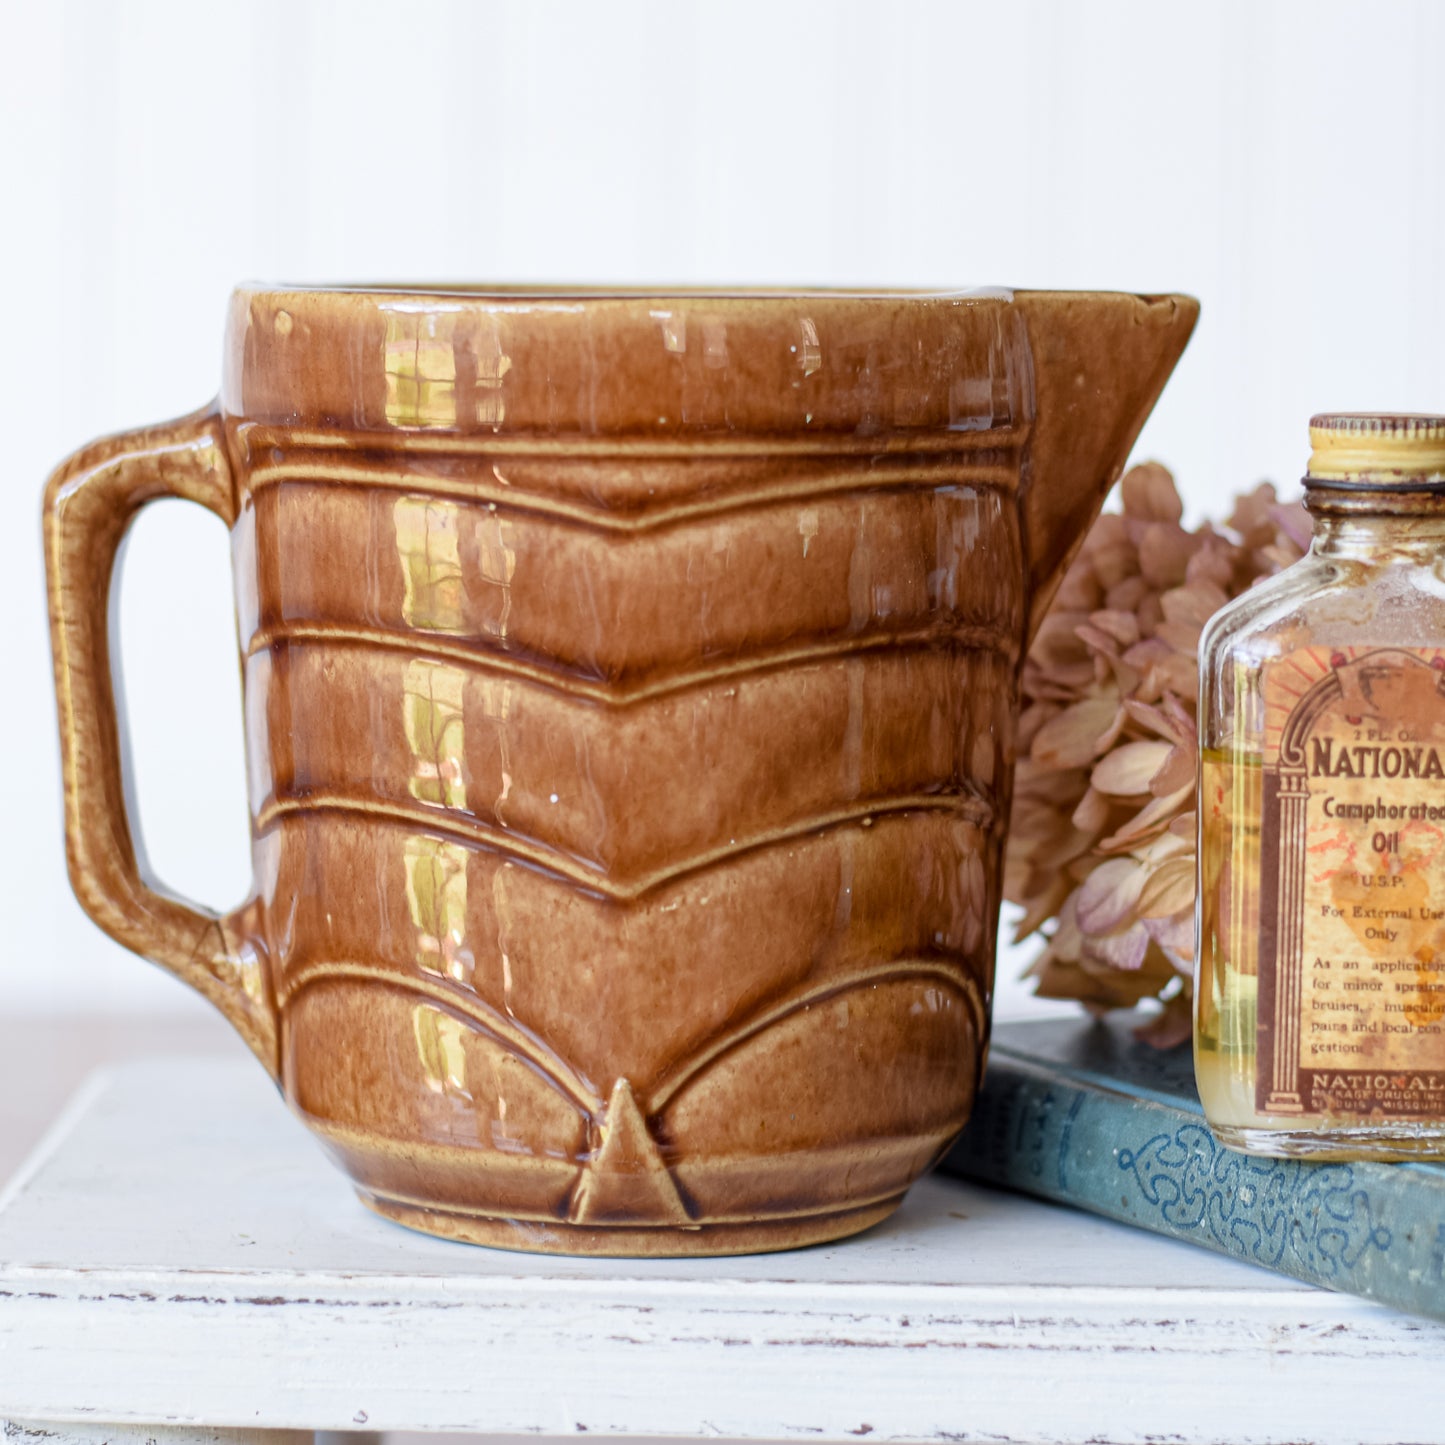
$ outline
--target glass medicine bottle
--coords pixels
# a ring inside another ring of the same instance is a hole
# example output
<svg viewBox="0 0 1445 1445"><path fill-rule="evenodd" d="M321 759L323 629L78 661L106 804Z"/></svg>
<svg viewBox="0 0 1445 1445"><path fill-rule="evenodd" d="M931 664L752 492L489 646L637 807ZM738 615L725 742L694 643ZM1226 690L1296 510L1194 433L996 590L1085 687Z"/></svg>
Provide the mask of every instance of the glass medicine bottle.
<svg viewBox="0 0 1445 1445"><path fill-rule="evenodd" d="M1201 1101L1216 1137L1232 1148L1269 1155L1387 1159L1445 1153L1445 416L1328 415L1313 417L1305 502L1314 522L1311 549L1299 562L1240 597L1212 620L1201 641L1199 851L1195 1064Z"/></svg>

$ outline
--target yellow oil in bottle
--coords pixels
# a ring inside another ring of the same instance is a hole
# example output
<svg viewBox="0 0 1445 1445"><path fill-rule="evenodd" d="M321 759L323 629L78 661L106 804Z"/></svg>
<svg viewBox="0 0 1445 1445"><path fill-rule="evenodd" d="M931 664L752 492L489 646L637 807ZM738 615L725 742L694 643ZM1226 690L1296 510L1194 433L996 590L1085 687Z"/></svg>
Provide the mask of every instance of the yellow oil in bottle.
<svg viewBox="0 0 1445 1445"><path fill-rule="evenodd" d="M1246 1125L1253 1121L1257 1044L1260 854L1263 790L1263 756L1209 748L1202 752L1199 788L1200 819L1195 1055L1200 1098L1211 1121Z"/></svg>

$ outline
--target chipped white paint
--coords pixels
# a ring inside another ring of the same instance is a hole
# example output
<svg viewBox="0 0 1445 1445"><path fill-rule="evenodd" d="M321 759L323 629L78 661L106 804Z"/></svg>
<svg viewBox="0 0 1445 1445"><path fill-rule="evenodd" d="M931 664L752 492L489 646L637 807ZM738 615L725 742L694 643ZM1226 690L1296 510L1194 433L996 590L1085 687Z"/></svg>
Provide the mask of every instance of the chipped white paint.
<svg viewBox="0 0 1445 1445"><path fill-rule="evenodd" d="M152 1426L107 1426L95 1424L51 1424L6 1420L0 1423L0 1436L6 1445L313 1445L315 1436L309 1431L274 1431L250 1429L229 1429L200 1426L178 1427Z"/></svg>
<svg viewBox="0 0 1445 1445"><path fill-rule="evenodd" d="M179 1060L128 1067L95 1080L0 1203L0 1415L23 1421L86 1421L92 1443L122 1437L88 1422L194 1428L715 1436L778 1440L1192 1441L1424 1442L1445 1440L1437 1390L1445 1327L1323 1292L1196 1250L1031 1201L938 1181L924 1182L894 1220L855 1242L782 1255L719 1261L573 1261L474 1249L418 1237L369 1216L251 1066Z"/></svg>

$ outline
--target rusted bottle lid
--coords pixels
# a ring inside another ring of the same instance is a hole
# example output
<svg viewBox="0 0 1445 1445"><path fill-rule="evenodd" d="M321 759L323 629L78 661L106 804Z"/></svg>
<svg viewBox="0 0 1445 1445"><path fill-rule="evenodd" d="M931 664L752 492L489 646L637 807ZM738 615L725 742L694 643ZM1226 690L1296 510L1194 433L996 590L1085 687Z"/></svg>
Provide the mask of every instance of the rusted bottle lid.
<svg viewBox="0 0 1445 1445"><path fill-rule="evenodd" d="M1316 415L1310 421L1311 456L1305 484L1380 490L1434 489L1445 487L1445 416L1428 414L1329 413Z"/></svg>

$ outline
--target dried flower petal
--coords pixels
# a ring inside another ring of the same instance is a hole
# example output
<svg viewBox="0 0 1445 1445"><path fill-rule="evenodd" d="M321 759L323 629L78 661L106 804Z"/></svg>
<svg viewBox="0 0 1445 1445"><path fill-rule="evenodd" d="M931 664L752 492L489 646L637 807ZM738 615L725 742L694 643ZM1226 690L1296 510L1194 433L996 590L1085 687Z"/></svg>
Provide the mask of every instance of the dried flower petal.
<svg viewBox="0 0 1445 1445"><path fill-rule="evenodd" d="M1158 998L1164 1009L1142 1033L1161 1046L1189 1035L1194 891L1197 652L1201 628L1224 602L1301 556L1308 543L1309 523L1299 503L1282 504L1268 484L1235 499L1227 524L1184 529L1182 504L1168 471L1152 463L1131 470L1121 483L1121 512L1100 516L1066 575L1022 668L1018 766L1005 875L1005 895L1025 908L1017 937L1040 931L1047 942L1028 973L1042 996L1074 999L1095 1012Z"/></svg>
<svg viewBox="0 0 1445 1445"><path fill-rule="evenodd" d="M1077 922L1077 893L1071 893L1060 909L1057 926L1050 939L1050 947L1056 957L1077 961L1081 954L1083 936Z"/></svg>
<svg viewBox="0 0 1445 1445"><path fill-rule="evenodd" d="M1309 547L1311 535L1311 526L1304 508L1297 504L1293 506L1275 506L1270 509L1270 519L1283 537L1273 545L1279 546L1281 541L1292 545L1295 554L1293 560L1304 553Z"/></svg>
<svg viewBox="0 0 1445 1445"><path fill-rule="evenodd" d="M1194 912L1191 898L1190 906L1166 917L1145 919L1143 923L1150 935L1165 953L1177 960L1181 973L1192 973L1191 965L1194 957L1195 948Z"/></svg>
<svg viewBox="0 0 1445 1445"><path fill-rule="evenodd" d="M1142 966L1150 941L1150 935L1143 923L1139 922L1113 934L1086 934L1084 946L1084 956L1108 964L1112 969L1135 970Z"/></svg>
<svg viewBox="0 0 1445 1445"><path fill-rule="evenodd" d="M1110 610L1133 613L1137 615L1140 605L1150 593L1150 584L1143 575L1132 575L1115 584L1106 594L1103 605Z"/></svg>
<svg viewBox="0 0 1445 1445"><path fill-rule="evenodd" d="M1135 850L1133 855L1152 866L1161 864L1174 858L1184 856L1193 857L1192 839L1185 840L1167 829L1151 841Z"/></svg>
<svg viewBox="0 0 1445 1445"><path fill-rule="evenodd" d="M1176 651L1192 658L1197 655L1202 626L1198 623L1173 619L1169 619L1166 611L1166 620L1160 623L1155 630L1154 636Z"/></svg>
<svg viewBox="0 0 1445 1445"><path fill-rule="evenodd" d="M1201 628L1229 599L1226 594L1212 583L1202 581L1175 588L1164 593L1160 601L1166 618L1172 622L1191 623Z"/></svg>
<svg viewBox="0 0 1445 1445"><path fill-rule="evenodd" d="M1030 650L1029 661L1046 673L1071 663L1087 661L1087 652L1077 639L1076 628L1092 614L1083 611L1073 612L1057 609L1047 614L1040 626Z"/></svg>
<svg viewBox="0 0 1445 1445"><path fill-rule="evenodd" d="M1220 539L1210 537L1189 559L1185 574L1185 583L1207 582L1227 593L1230 589L1235 571L1235 561L1227 544Z"/></svg>
<svg viewBox="0 0 1445 1445"><path fill-rule="evenodd" d="M1138 741L1117 746L1100 760L1090 775L1091 786L1099 792L1124 797L1139 796L1149 792L1152 779L1163 766L1173 750L1168 743L1160 741Z"/></svg>
<svg viewBox="0 0 1445 1445"><path fill-rule="evenodd" d="M1021 754L1027 755L1034 737L1046 721L1060 710L1057 706L1049 702L1036 701L1022 711L1016 729L1016 746Z"/></svg>
<svg viewBox="0 0 1445 1445"><path fill-rule="evenodd" d="M1147 872L1132 859L1122 858L1107 861L1095 867L1076 895L1075 914L1079 928L1087 934L1108 933L1135 914L1142 890L1148 878Z"/></svg>
<svg viewBox="0 0 1445 1445"><path fill-rule="evenodd" d="M1195 890L1194 859L1190 856L1170 859L1150 872L1139 894L1136 907L1139 918L1146 919L1165 918L1193 907Z"/></svg>
<svg viewBox="0 0 1445 1445"><path fill-rule="evenodd" d="M1101 840L1098 846L1101 852L1115 852L1134 847L1166 830L1169 823L1186 801L1193 802L1195 790L1192 780L1189 785L1171 794L1153 798L1134 818L1124 825L1112 836Z"/></svg>
<svg viewBox="0 0 1445 1445"><path fill-rule="evenodd" d="M1071 822L1076 829L1088 833L1099 833L1107 826L1111 811L1110 801L1100 792L1091 787L1086 792L1071 816Z"/></svg>
<svg viewBox="0 0 1445 1445"><path fill-rule="evenodd" d="M1171 693L1194 702L1197 698L1198 686L1198 664L1195 655L1173 652L1160 660L1152 670L1153 679L1157 685L1161 697Z"/></svg>
<svg viewBox="0 0 1445 1445"><path fill-rule="evenodd" d="M1185 582L1190 560L1199 547L1199 541L1175 524L1155 523L1145 528L1140 544L1140 570L1142 577L1155 587L1162 589L1173 588Z"/></svg>
<svg viewBox="0 0 1445 1445"><path fill-rule="evenodd" d="M1240 538L1243 545L1252 550L1268 544L1273 538L1275 527L1271 514L1277 503L1276 491L1271 483L1260 483L1252 492L1236 495L1234 507L1227 524Z"/></svg>
<svg viewBox="0 0 1445 1445"><path fill-rule="evenodd" d="M1090 626L1113 639L1121 652L1140 640L1140 634L1136 612L1105 608L1091 613L1088 620Z"/></svg>
<svg viewBox="0 0 1445 1445"><path fill-rule="evenodd" d="M1013 935L1013 942L1018 943L1041 929L1048 921L1056 916L1071 892L1071 880L1064 874L1054 870L1049 875L1051 882L1036 890L1028 890L1032 901L1028 909L1017 923Z"/></svg>
<svg viewBox="0 0 1445 1445"><path fill-rule="evenodd" d="M1066 709L1043 725L1033 739L1030 756L1037 763L1060 769L1082 766L1109 747L1120 725L1122 711L1117 697L1109 696L1086 699Z"/></svg>
<svg viewBox="0 0 1445 1445"><path fill-rule="evenodd" d="M1154 732L1174 745L1194 740L1194 731L1192 724L1186 730L1180 727L1175 719L1161 707L1128 697L1124 702L1125 709L1130 719L1146 731Z"/></svg>
<svg viewBox="0 0 1445 1445"><path fill-rule="evenodd" d="M1154 795L1159 796L1175 792L1181 788L1194 786L1197 772L1196 747L1179 745L1172 748L1158 771L1150 781L1150 790Z"/></svg>
<svg viewBox="0 0 1445 1445"><path fill-rule="evenodd" d="M1179 524L1183 514L1183 505L1169 471L1158 463L1149 462L1135 467L1128 472L1121 483L1121 503L1126 517Z"/></svg>

